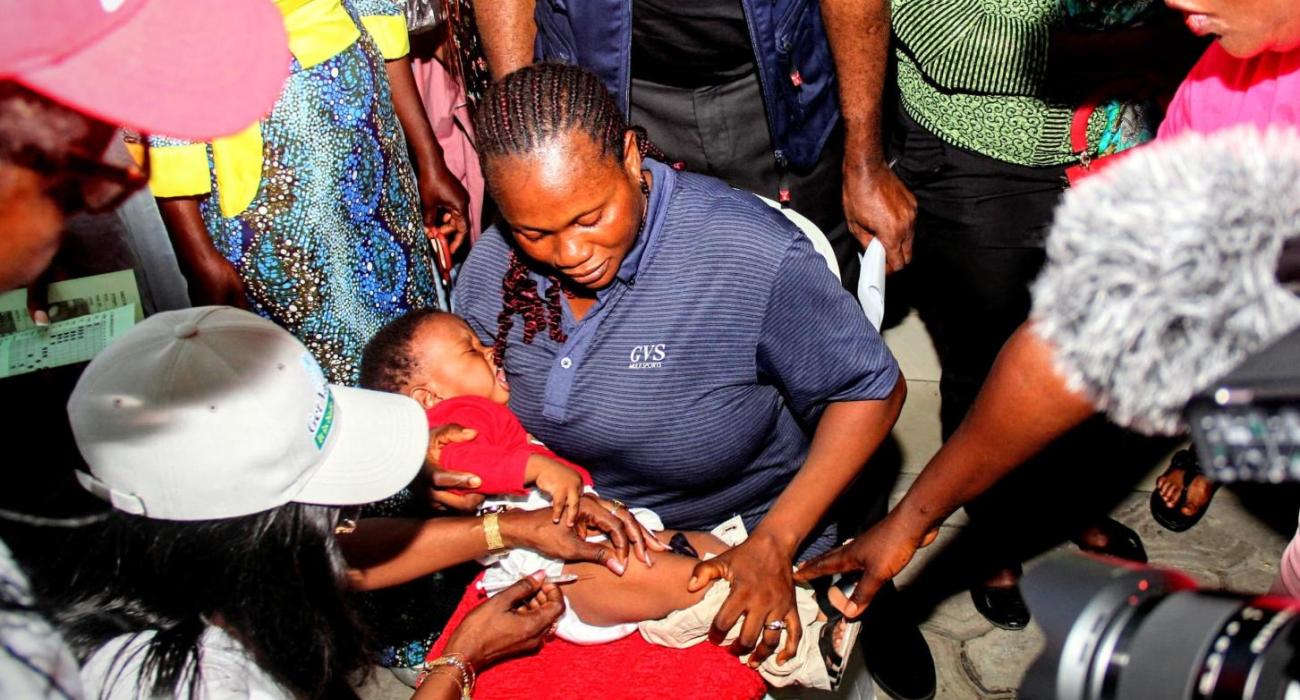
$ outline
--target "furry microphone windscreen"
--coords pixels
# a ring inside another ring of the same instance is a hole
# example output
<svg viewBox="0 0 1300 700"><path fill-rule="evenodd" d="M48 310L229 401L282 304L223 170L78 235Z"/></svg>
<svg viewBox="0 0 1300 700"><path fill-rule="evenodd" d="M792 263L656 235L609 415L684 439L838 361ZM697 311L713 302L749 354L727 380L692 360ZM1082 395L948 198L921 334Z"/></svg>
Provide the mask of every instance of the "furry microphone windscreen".
<svg viewBox="0 0 1300 700"><path fill-rule="evenodd" d="M1146 433L1176 434L1183 429L1182 411L1192 395L1300 323L1300 299L1278 284L1274 275L1283 241L1300 236L1300 135L1293 131L1260 132L1251 126L1206 135L1190 134L1142 148L1068 192L1059 207L1047 243L1047 262L1033 289L1032 319L1037 333L1054 346L1056 366L1073 390L1082 391L1116 423Z"/></svg>

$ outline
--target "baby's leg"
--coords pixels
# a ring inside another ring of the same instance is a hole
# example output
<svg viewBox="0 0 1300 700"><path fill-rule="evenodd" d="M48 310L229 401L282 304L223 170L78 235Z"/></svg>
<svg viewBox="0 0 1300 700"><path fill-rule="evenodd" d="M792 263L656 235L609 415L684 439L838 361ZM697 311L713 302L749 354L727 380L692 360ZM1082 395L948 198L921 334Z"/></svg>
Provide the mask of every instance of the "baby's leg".
<svg viewBox="0 0 1300 700"><path fill-rule="evenodd" d="M624 576L617 576L602 565L587 563L568 563L563 572L577 575L579 580L562 586L567 602L583 621L590 625L604 626L662 618L673 611L689 607L701 599L705 591L688 593L687 585L694 567L700 560L670 552L655 552L651 554L654 567L646 567L642 561L631 558ZM726 545L708 533L693 532L686 535L699 554L716 554L726 550ZM668 531L657 534L665 543L675 532Z"/></svg>

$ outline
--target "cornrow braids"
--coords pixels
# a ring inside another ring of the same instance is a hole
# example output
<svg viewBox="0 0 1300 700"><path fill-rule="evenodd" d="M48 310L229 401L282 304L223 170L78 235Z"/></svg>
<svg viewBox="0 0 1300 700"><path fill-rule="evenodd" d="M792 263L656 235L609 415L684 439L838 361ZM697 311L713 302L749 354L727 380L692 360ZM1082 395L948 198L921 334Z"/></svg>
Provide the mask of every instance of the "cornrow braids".
<svg viewBox="0 0 1300 700"><path fill-rule="evenodd" d="M383 326L367 343L362 353L359 384L362 388L392 393L403 393L404 388L409 384L417 362L411 351L411 344L414 334L425 321L445 312L436 308L424 308L411 311Z"/></svg>
<svg viewBox="0 0 1300 700"><path fill-rule="evenodd" d="M602 155L621 158L624 134L630 130L635 133L641 156L669 162L667 156L650 142L644 129L629 125L613 98L598 77L589 71L569 64L547 62L529 65L510 74L488 88L474 117L476 143L485 172L494 157L534 153L557 136L575 131L587 135L600 149Z"/></svg>
<svg viewBox="0 0 1300 700"><path fill-rule="evenodd" d="M623 135L629 128L616 104L597 76L576 66L558 63L537 63L517 70L489 87L474 118L478 149L485 163L493 157L503 155L520 155L532 153L555 137L576 130L587 135L601 148L602 154L619 154Z"/></svg>
<svg viewBox="0 0 1300 700"><path fill-rule="evenodd" d="M498 316L498 329L494 341L494 356L497 366L504 368L508 336L513 326L515 314L524 318L523 339L524 344L531 344L538 332L545 329L553 340L562 343L568 339L562 328L562 312L559 298L561 287L559 280L553 275L548 276L548 286L545 302L539 297L536 283L530 278L528 268L520 259L517 252L512 252L509 268L502 282L503 307Z"/></svg>

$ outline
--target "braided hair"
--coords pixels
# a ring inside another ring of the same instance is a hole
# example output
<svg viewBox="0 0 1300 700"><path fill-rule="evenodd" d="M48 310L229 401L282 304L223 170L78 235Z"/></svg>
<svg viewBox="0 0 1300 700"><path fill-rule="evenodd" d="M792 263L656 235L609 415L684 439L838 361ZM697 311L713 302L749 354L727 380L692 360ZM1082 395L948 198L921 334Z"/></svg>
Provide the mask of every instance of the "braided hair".
<svg viewBox="0 0 1300 700"><path fill-rule="evenodd" d="M620 161L626 132L634 131L641 156L668 162L668 158L650 142L642 128L630 125L599 78L585 69L562 63L538 63L519 69L488 88L474 117L476 143L488 185L493 188L492 165L503 156L525 156L536 153L557 138L575 132L587 135L598 148L601 156ZM494 347L497 364L504 367L507 339L517 314L524 318L523 343L530 344L538 332L546 330L552 339L562 344L567 338L561 327L560 282L553 272L548 277L546 299L542 299L525 263L517 251L512 253L509 269L502 282L503 308L499 315Z"/></svg>

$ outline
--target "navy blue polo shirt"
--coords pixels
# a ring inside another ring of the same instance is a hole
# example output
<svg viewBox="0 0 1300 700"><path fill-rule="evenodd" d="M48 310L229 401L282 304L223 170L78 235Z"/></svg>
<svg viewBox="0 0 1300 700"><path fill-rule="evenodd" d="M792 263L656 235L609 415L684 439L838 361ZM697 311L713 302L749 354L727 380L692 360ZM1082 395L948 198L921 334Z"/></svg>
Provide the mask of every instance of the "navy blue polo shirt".
<svg viewBox="0 0 1300 700"><path fill-rule="evenodd" d="M654 180L645 227L613 283L598 293L598 301L579 323L564 306L565 344L542 332L527 346L522 341L523 319L517 317L508 338L506 370L511 389L510 406L530 432L558 454L589 469L600 494L657 511L669 528L707 530L734 514L741 514L751 531L803 464L816 424L828 402L886 398L900 376L896 361L853 297L845 291L804 235L778 212L751 196L710 177L676 171L647 159ZM501 287L512 249L507 233L492 227L477 241L457 281L457 309L487 344L495 337L502 304ZM822 523L805 542L801 558L825 551L836 542L835 528ZM544 299L547 283L543 274L533 274Z"/></svg>

